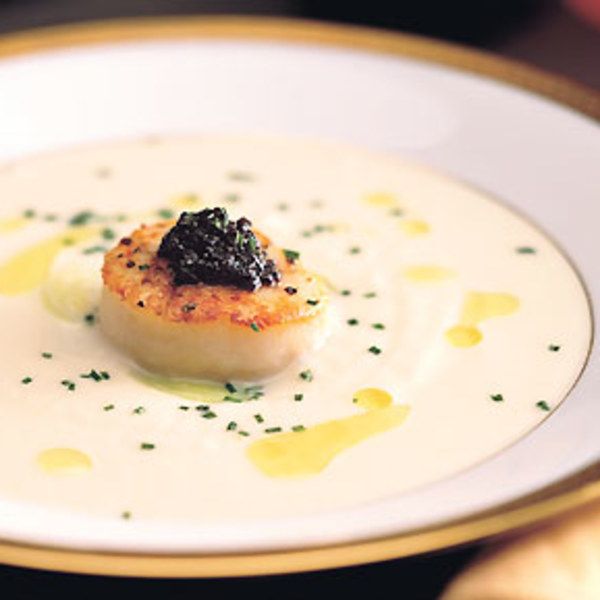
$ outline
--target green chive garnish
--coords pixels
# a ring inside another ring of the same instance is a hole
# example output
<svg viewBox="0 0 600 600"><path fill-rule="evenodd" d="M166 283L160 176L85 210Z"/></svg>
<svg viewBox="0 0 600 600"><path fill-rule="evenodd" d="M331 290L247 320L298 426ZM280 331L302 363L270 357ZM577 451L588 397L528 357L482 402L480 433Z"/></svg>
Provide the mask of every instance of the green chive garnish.
<svg viewBox="0 0 600 600"><path fill-rule="evenodd" d="M516 252L520 254L534 254L536 253L536 249L532 247L526 246L516 247Z"/></svg>
<svg viewBox="0 0 600 600"><path fill-rule="evenodd" d="M302 425L297 425L295 426L291 427L292 431L297 432L304 431L305 429L306 428Z"/></svg>
<svg viewBox="0 0 600 600"><path fill-rule="evenodd" d="M284 249L283 252L286 259L288 263L293 263L300 258L300 253L296 251L288 249Z"/></svg>
<svg viewBox="0 0 600 600"><path fill-rule="evenodd" d="M502 394L493 394L489 397L495 402L499 402L504 401L504 398Z"/></svg>
<svg viewBox="0 0 600 600"><path fill-rule="evenodd" d="M382 351L379 347L375 346L372 346L367 350L371 353L375 355L378 355L382 353Z"/></svg>
<svg viewBox="0 0 600 600"><path fill-rule="evenodd" d="M250 327L253 331L258 332L260 332L260 328L255 322L251 322L253 323L250 323Z"/></svg>
<svg viewBox="0 0 600 600"><path fill-rule="evenodd" d="M31 383L33 381L32 377L28 376L25 376L21 381L21 383L26 385Z"/></svg>
<svg viewBox="0 0 600 600"><path fill-rule="evenodd" d="M305 381L310 382L313 380L313 374L311 370L307 368L307 370L300 372L299 375L300 378Z"/></svg>
<svg viewBox="0 0 600 600"><path fill-rule="evenodd" d="M103 406L103 410L106 411L110 411L114 409L115 407L115 405L114 404L111 404Z"/></svg>
<svg viewBox="0 0 600 600"><path fill-rule="evenodd" d="M351 290L348 289L344 289L340 291L340 294L343 296L347 296L351 295Z"/></svg>
<svg viewBox="0 0 600 600"><path fill-rule="evenodd" d="M226 429L228 431L233 431L237 429L237 423L234 421L230 421L227 426Z"/></svg>
<svg viewBox="0 0 600 600"><path fill-rule="evenodd" d="M102 229L101 234L102 238L106 240L113 240L116 236L116 235L113 229L109 228L106 228Z"/></svg>
<svg viewBox="0 0 600 600"><path fill-rule="evenodd" d="M551 343L548 347L548 350L552 352L557 352L560 350L561 346L552 344Z"/></svg>
<svg viewBox="0 0 600 600"><path fill-rule="evenodd" d="M364 294L363 293L363 297L369 299L373 298L377 296L376 292L368 292Z"/></svg>
<svg viewBox="0 0 600 600"><path fill-rule="evenodd" d="M359 254L361 252L361 248L357 246L355 246L350 248L349 253L353 255Z"/></svg>
<svg viewBox="0 0 600 600"><path fill-rule="evenodd" d="M542 410L547 412L551 410L551 408L547 402L545 401L540 401L536 403L536 406Z"/></svg>
<svg viewBox="0 0 600 600"><path fill-rule="evenodd" d="M263 423L264 421L264 419L261 414L255 414L254 417L257 423Z"/></svg>
<svg viewBox="0 0 600 600"><path fill-rule="evenodd" d="M282 431L282 428L280 427L272 427L264 430L265 433L277 433Z"/></svg>
<svg viewBox="0 0 600 600"><path fill-rule="evenodd" d="M370 326L374 329L379 330L383 330L385 329L385 325L381 323L374 323Z"/></svg>
<svg viewBox="0 0 600 600"><path fill-rule="evenodd" d="M207 411L202 414L202 417L206 419L212 419L217 417L217 415L215 412L211 411Z"/></svg>
<svg viewBox="0 0 600 600"><path fill-rule="evenodd" d="M42 351L41 356L46 359L51 359L53 358L53 354L50 352L43 352Z"/></svg>
<svg viewBox="0 0 600 600"><path fill-rule="evenodd" d="M151 450L155 449L155 444L151 443L143 442L140 445L140 449L143 450Z"/></svg>
<svg viewBox="0 0 600 600"><path fill-rule="evenodd" d="M133 414L135 414L139 415L145 413L146 409L142 406L138 406L133 410Z"/></svg>
<svg viewBox="0 0 600 600"><path fill-rule="evenodd" d="M162 208L158 210L157 211L157 215L161 218L166 219L170 219L174 217L174 211L170 209L166 208Z"/></svg>
<svg viewBox="0 0 600 600"><path fill-rule="evenodd" d="M304 397L304 394L300 393L296 393L295 395L294 393L294 401L302 401Z"/></svg>
<svg viewBox="0 0 600 600"><path fill-rule="evenodd" d="M347 320L347 324L351 326L355 326L359 324L359 323L358 319L354 318L352 318Z"/></svg>

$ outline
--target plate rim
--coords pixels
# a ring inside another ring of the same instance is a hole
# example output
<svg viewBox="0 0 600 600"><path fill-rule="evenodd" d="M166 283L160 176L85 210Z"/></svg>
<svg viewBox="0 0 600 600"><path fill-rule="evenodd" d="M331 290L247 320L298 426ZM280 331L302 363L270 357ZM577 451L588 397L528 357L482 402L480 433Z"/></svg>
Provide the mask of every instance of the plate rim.
<svg viewBox="0 0 600 600"><path fill-rule="evenodd" d="M534 525L600 498L600 483L597 464L543 490L509 504L456 521L372 540L280 551L218 554L178 554L112 553L72 550L0 541L0 562L17 566L88 574L145 577L229 577L299 572L348 566L398 558L444 549ZM129 18L30 29L0 36L0 59L88 45L157 40L208 39L238 39L310 44L357 49L364 52L407 57L480 75L545 97L600 122L600 93L565 77L552 75L534 67L454 44L413 35L364 27L333 24L309 20L263 17L232 17L176 16L171 17Z"/></svg>

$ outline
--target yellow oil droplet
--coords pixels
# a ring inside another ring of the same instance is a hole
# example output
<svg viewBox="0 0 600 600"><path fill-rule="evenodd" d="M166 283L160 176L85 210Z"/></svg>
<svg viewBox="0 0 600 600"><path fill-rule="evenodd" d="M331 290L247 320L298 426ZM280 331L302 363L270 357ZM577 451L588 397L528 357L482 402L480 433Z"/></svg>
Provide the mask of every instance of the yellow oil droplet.
<svg viewBox="0 0 600 600"><path fill-rule="evenodd" d="M131 372L135 379L141 383L156 390L180 397L187 400L204 403L221 402L227 393L223 385L206 382L202 382L158 376L137 371Z"/></svg>
<svg viewBox="0 0 600 600"><path fill-rule="evenodd" d="M366 410L373 410L386 408L392 405L393 399L391 395L384 390L377 388L363 388L354 393L353 398L353 402L358 406Z"/></svg>
<svg viewBox="0 0 600 600"><path fill-rule="evenodd" d="M318 474L341 452L375 435L392 429L403 423L411 409L405 405L394 405L342 419L334 420L319 424L299 432L276 434L252 443L247 449L247 456L258 469L268 476L285 478L307 476Z"/></svg>
<svg viewBox="0 0 600 600"><path fill-rule="evenodd" d="M64 233L29 247L14 256L0 266L0 294L11 295L16 295L32 291L44 281L57 254L67 246L75 244L91 237L98 232L96 228L80 227L68 230Z"/></svg>
<svg viewBox="0 0 600 600"><path fill-rule="evenodd" d="M415 237L427 234L430 232L430 227L428 223L424 221L420 220L406 220L402 221L400 226L405 234L410 237Z"/></svg>
<svg viewBox="0 0 600 600"><path fill-rule="evenodd" d="M53 448L42 451L37 457L37 465L44 471L50 474L75 474L89 471L92 467L92 462L88 455L78 450L69 448Z"/></svg>
<svg viewBox="0 0 600 600"><path fill-rule="evenodd" d="M394 194L387 192L375 192L365 195L363 199L364 202L372 206L387 208L394 208L399 206L399 202Z"/></svg>
<svg viewBox="0 0 600 600"><path fill-rule="evenodd" d="M468 347L476 345L483 339L483 335L476 327L464 325L457 325L446 331L446 338L451 344L457 347Z"/></svg>
<svg viewBox="0 0 600 600"><path fill-rule="evenodd" d="M405 268L403 272L404 277L409 280L415 282L433 282L448 279L456 276L456 272L451 269L433 265L416 265Z"/></svg>
<svg viewBox="0 0 600 600"><path fill-rule="evenodd" d="M494 293L470 292L467 296L463 309L461 321L464 324L476 324L482 321L493 317L510 315L518 309L519 305L519 300L515 296L505 293Z"/></svg>
<svg viewBox="0 0 600 600"><path fill-rule="evenodd" d="M173 198L170 204L173 208L180 209L198 208L203 204L199 196L195 194L189 193Z"/></svg>
<svg viewBox="0 0 600 600"><path fill-rule="evenodd" d="M463 306L460 323L446 331L446 339L453 345L459 347L467 347L476 345L482 340L483 336L477 325L483 321L494 317L510 315L518 309L520 304L518 298L510 294L502 293L468 292Z"/></svg>
<svg viewBox="0 0 600 600"><path fill-rule="evenodd" d="M15 217L13 218L0 219L0 234L4 234L13 232L22 228L30 221L26 218L20 217Z"/></svg>

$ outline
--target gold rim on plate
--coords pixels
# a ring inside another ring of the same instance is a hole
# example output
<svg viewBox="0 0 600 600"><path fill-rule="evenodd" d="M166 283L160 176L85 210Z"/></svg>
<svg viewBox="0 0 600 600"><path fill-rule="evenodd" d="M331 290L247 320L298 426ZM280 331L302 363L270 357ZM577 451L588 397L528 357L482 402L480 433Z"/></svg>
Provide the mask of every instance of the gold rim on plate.
<svg viewBox="0 0 600 600"><path fill-rule="evenodd" d="M146 554L90 552L4 542L0 542L0 562L12 565L77 573L146 577L228 577L296 572L356 565L419 554L463 544L539 523L600 498L600 462L562 481L511 503L453 522L378 539L288 551L259 552L238 554ZM275 18L221 17L162 17L158 18L128 19L53 27L14 33L0 37L0 58L10 57L76 46L148 40L231 38L325 45L418 59L485 76L543 96L600 121L600 93L564 78L548 74L540 70L488 54L447 43L414 36L360 27L335 25L316 22Z"/></svg>

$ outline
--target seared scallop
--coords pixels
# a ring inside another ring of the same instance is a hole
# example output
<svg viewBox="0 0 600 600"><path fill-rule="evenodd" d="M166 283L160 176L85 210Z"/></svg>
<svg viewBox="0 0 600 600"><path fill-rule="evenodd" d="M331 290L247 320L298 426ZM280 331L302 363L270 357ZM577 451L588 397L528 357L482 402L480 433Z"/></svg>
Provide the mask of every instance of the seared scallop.
<svg viewBox="0 0 600 600"><path fill-rule="evenodd" d="M168 232L173 231L175 221L167 221L148 226L143 225L106 254L103 269L103 289L100 307L100 325L106 336L144 368L164 375L219 380L258 380L274 374L319 344L326 332L327 292L322 279L302 267L295 253L277 248L263 234L252 232L273 272L269 285L259 285L258 289L241 289L235 286L200 282L190 284L159 251L164 245L163 239Z"/></svg>

